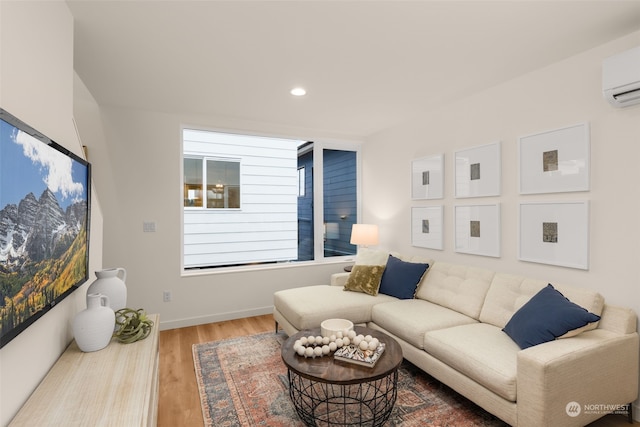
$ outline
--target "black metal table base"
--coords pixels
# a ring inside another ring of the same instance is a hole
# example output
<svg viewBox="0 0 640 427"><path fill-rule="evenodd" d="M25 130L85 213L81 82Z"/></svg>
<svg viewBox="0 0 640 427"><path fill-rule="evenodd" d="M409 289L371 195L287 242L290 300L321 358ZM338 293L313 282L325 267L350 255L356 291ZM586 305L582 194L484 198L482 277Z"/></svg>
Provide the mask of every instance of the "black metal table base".
<svg viewBox="0 0 640 427"><path fill-rule="evenodd" d="M397 397L397 389L398 371L395 370L385 377L375 380L354 384L341 385L309 380L290 370L288 374L289 382L289 394L300 419L308 426L316 427L331 426L381 426L389 419Z"/></svg>

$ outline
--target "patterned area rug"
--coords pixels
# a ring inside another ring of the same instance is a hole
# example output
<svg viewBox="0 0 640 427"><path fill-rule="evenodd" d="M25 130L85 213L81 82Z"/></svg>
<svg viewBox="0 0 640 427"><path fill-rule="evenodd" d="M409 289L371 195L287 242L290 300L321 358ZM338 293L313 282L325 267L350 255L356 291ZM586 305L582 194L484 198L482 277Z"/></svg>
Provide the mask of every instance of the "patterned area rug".
<svg viewBox="0 0 640 427"><path fill-rule="evenodd" d="M250 336L194 345L193 352L195 369L203 413L205 427L259 426L280 427L303 427L288 396L287 370L280 356L281 345L287 338L285 334L269 332ZM398 397L392 414L386 425L410 427L435 426L482 426L503 427L507 425L409 363L404 361L399 370Z"/></svg>

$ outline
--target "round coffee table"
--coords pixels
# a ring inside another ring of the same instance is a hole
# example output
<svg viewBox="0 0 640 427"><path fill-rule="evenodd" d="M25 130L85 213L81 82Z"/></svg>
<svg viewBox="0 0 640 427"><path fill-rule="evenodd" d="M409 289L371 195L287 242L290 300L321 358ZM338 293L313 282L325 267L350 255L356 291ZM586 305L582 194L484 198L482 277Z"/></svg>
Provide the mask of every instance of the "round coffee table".
<svg viewBox="0 0 640 427"><path fill-rule="evenodd" d="M323 357L307 358L298 355L293 349L294 342L304 336L320 336L320 328L302 331L288 338L283 344L281 353L283 361L288 368L289 390L290 397L301 420L308 426L381 426L388 420L396 400L397 392L398 369L403 359L401 347L393 338L379 331L362 327L354 327L357 334L370 335L385 344L385 350L373 368L334 359L332 354Z"/></svg>

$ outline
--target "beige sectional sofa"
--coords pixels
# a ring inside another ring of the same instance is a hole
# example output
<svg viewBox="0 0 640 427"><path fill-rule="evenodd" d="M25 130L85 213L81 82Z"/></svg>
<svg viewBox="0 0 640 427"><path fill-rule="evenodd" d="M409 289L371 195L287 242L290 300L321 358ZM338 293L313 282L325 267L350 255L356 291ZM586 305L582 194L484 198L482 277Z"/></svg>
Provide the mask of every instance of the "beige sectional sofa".
<svg viewBox="0 0 640 427"><path fill-rule="evenodd" d="M601 295L590 290L553 283L553 287L572 302L601 317L599 321L566 335L572 335L522 349L503 330L514 314L542 289L548 286L549 282L460 265L416 259L404 259L413 262L428 262L430 266L420 282L413 299L400 299L387 295L344 291L350 273L333 274L330 285L307 286L274 293L274 315L277 330L279 324L289 336L301 330L318 327L324 319L340 317L380 330L394 337L402 346L404 358L509 424L526 427L547 426L582 426L638 398L639 350L636 314L630 309L605 304Z"/></svg>

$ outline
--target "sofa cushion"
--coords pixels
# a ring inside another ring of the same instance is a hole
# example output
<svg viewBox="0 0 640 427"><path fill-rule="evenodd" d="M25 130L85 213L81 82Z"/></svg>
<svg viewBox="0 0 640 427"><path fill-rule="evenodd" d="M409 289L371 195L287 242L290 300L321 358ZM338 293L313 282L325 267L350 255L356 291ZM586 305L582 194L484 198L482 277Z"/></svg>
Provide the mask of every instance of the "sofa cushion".
<svg viewBox="0 0 640 427"><path fill-rule="evenodd" d="M330 318L346 318L355 324L369 322L371 318L371 310L374 305L386 302L397 301L392 297L381 294L374 296L358 292L344 292L342 287L325 285L315 285L278 291L274 293L274 305L278 310L296 329L301 330L319 327L321 322Z"/></svg>
<svg viewBox="0 0 640 427"><path fill-rule="evenodd" d="M387 251L377 250L366 248L360 248L356 254L355 265L385 265L389 254Z"/></svg>
<svg viewBox="0 0 640 427"><path fill-rule="evenodd" d="M372 321L387 331L418 348L423 349L425 332L433 330L478 322L463 314L424 300L416 299L409 300L398 300L375 305L372 309Z"/></svg>
<svg viewBox="0 0 640 427"><path fill-rule="evenodd" d="M389 255L380 284L379 292L388 295L401 299L410 299L414 298L417 287L429 266L428 264L424 263L405 262L391 255Z"/></svg>
<svg viewBox="0 0 640 427"><path fill-rule="evenodd" d="M512 402L516 402L517 392L516 380L517 376L517 355L520 349L501 329L492 325L480 323L476 323L427 332L424 341L425 350L438 359L443 361L451 367L507 400Z"/></svg>
<svg viewBox="0 0 640 427"><path fill-rule="evenodd" d="M431 265L422 283L416 293L416 298L420 298L442 306L450 308L475 319L478 319L494 273L489 270L460 265L451 264L438 261Z"/></svg>
<svg viewBox="0 0 640 427"><path fill-rule="evenodd" d="M600 317L570 301L549 283L535 295L515 313L502 330L510 337L523 349L553 340L575 330L581 330L589 324L599 321Z"/></svg>
<svg viewBox="0 0 640 427"><path fill-rule="evenodd" d="M344 290L347 291L363 292L374 296L378 294L378 292L385 267L384 265L356 265L352 266L352 270L344 286Z"/></svg>
<svg viewBox="0 0 640 427"><path fill-rule="evenodd" d="M506 274L496 274L492 281L480 315L480 322L492 324L503 329L515 312L550 282ZM573 287L554 283L554 287L570 300L594 314L601 315L604 305L604 298L598 293L591 290ZM593 329L597 328L597 323L593 323L588 328Z"/></svg>

